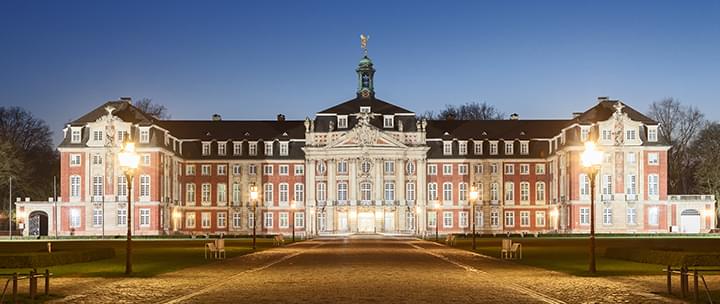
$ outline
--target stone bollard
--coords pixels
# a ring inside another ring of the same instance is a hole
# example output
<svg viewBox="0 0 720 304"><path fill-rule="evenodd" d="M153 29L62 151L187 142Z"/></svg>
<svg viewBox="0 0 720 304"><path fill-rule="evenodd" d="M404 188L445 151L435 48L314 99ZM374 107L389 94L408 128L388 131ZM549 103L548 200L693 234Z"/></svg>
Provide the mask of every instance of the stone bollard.
<svg viewBox="0 0 720 304"><path fill-rule="evenodd" d="M47 242L47 250L50 255L52 252L52 246L51 242Z"/></svg>
<svg viewBox="0 0 720 304"><path fill-rule="evenodd" d="M31 300L34 300L35 298L37 287L37 280L36 275L37 273L35 269L34 269L30 271L29 276L29 295Z"/></svg>
<svg viewBox="0 0 720 304"><path fill-rule="evenodd" d="M668 294L671 295L672 293L672 269L670 265L668 265L667 268L667 286Z"/></svg>
<svg viewBox="0 0 720 304"><path fill-rule="evenodd" d="M18 273L16 272L14 273L13 274L13 279L12 277L13 282L12 293L12 303L17 303L18 285Z"/></svg>
<svg viewBox="0 0 720 304"><path fill-rule="evenodd" d="M49 269L46 269L45 272L45 286L44 284L45 293L44 291L45 296L49 295L50 281L50 274Z"/></svg>

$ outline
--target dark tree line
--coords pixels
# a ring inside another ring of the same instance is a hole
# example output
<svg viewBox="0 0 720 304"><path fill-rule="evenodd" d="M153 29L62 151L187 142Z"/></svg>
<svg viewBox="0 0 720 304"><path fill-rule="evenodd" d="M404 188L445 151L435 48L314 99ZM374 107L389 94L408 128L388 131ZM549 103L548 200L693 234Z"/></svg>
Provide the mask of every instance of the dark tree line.
<svg viewBox="0 0 720 304"><path fill-rule="evenodd" d="M505 114L492 105L485 102L480 103L476 102L469 102L458 106L456 105L447 104L444 109L440 110L439 112L431 111L427 111L419 117L434 120L499 120L505 118Z"/></svg>

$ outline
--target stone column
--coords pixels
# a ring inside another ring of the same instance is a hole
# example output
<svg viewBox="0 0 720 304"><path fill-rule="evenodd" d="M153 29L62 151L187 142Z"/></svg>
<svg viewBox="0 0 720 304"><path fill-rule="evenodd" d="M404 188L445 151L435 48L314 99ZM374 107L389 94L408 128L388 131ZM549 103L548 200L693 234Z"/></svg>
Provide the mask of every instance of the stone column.
<svg viewBox="0 0 720 304"><path fill-rule="evenodd" d="M401 202L400 206L399 206L395 216L396 220L395 229L401 231L408 229L406 221L405 213L407 212L407 203L405 195L405 159L398 159L396 162L395 181L396 195L396 199Z"/></svg>
<svg viewBox="0 0 720 304"><path fill-rule="evenodd" d="M420 208L419 207L419 212L416 225L417 225L419 233L424 233L427 229L427 210L428 206L427 197L427 187L426 176L427 165L425 159L417 159L416 164L416 172L417 176L416 181L416 202Z"/></svg>
<svg viewBox="0 0 720 304"><path fill-rule="evenodd" d="M312 233L317 233L319 228L317 225L317 221L316 214L318 210L317 207L315 191L316 191L315 174L315 162L309 158L305 163L305 187L306 197L305 195L307 209L310 215L311 221L306 221L306 226L308 230Z"/></svg>

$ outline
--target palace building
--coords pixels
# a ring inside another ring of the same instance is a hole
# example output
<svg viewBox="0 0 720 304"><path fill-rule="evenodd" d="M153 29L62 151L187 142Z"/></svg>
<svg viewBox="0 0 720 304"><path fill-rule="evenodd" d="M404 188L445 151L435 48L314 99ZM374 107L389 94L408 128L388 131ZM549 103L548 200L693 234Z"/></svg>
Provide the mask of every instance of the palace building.
<svg viewBox="0 0 720 304"><path fill-rule="evenodd" d="M659 124L620 101L602 97L588 104L589 109L557 120L527 120L514 115L505 120L422 120L413 111L375 97L373 62L365 55L357 66L358 88L354 98L320 111L306 120L286 120L282 114L275 120L224 120L217 114L210 120L160 120L138 110L128 98L107 102L65 126L59 150L61 158L61 197L52 202L16 202L20 221L27 224L24 234L77 235L125 235L129 204L133 209L134 235L208 234L249 235L256 221L259 234L297 234L309 236L328 234L375 233L421 235L471 232L473 211L478 233L588 233L590 225L590 180L580 161L584 141L595 140L604 157L596 182L596 230L600 233L704 232L714 226L714 196L667 195L668 146L659 143ZM135 141L141 161L132 181L126 180L116 158L123 141ZM258 191L257 201L251 201L249 192L254 185ZM132 204L127 203L128 182L132 182ZM471 199L472 188L479 194L476 200Z"/></svg>

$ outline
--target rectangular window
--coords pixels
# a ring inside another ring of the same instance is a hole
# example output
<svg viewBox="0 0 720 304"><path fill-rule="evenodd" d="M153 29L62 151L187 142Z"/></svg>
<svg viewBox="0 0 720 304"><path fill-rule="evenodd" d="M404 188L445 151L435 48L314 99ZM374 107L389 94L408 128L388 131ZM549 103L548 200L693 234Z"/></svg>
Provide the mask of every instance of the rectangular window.
<svg viewBox="0 0 720 304"><path fill-rule="evenodd" d="M218 205L225 205L227 202L227 184L223 183L218 183L217 186L217 199Z"/></svg>
<svg viewBox="0 0 720 304"><path fill-rule="evenodd" d="M273 165L263 165L263 174L267 176L269 176L273 175Z"/></svg>
<svg viewBox="0 0 720 304"><path fill-rule="evenodd" d="M127 193L127 180L125 176L118 176L117 178L118 184L117 188L118 190L117 192L118 200L122 200L126 199Z"/></svg>
<svg viewBox="0 0 720 304"><path fill-rule="evenodd" d="M248 174L253 176L257 174L257 166L254 164L250 164L248 167Z"/></svg>
<svg viewBox="0 0 720 304"><path fill-rule="evenodd" d="M497 227L500 225L499 222L499 212L496 210L492 210L491 213L491 226L493 227Z"/></svg>
<svg viewBox="0 0 720 304"><path fill-rule="evenodd" d="M656 127L650 127L648 130L648 141L651 142L657 142L658 140L658 131Z"/></svg>
<svg viewBox="0 0 720 304"><path fill-rule="evenodd" d="M93 196L99 198L103 196L103 177L101 176L94 176L93 179L93 185L92 190Z"/></svg>
<svg viewBox="0 0 720 304"><path fill-rule="evenodd" d="M636 217L636 209L633 207L629 207L626 209L627 219L627 224L631 225L635 225L637 224Z"/></svg>
<svg viewBox="0 0 720 304"><path fill-rule="evenodd" d="M294 213L294 219L293 226L297 228L301 228L305 227L305 220L304 213L302 212L298 212Z"/></svg>
<svg viewBox="0 0 720 304"><path fill-rule="evenodd" d="M70 227L73 228L79 228L81 225L81 216L80 209L75 208L71 208L73 209L70 209Z"/></svg>
<svg viewBox="0 0 720 304"><path fill-rule="evenodd" d="M632 174L628 174L630 175L627 175L626 186L626 194L631 195L636 195L637 193L637 188L636 183L637 183L636 179L636 175Z"/></svg>
<svg viewBox="0 0 720 304"><path fill-rule="evenodd" d="M543 227L545 226L546 218L545 219L546 214L545 211L536 211L535 214L536 223L536 227Z"/></svg>
<svg viewBox="0 0 720 304"><path fill-rule="evenodd" d="M492 183L491 186L491 193L490 191L492 201L497 202L499 199L499 187L498 183Z"/></svg>
<svg viewBox="0 0 720 304"><path fill-rule="evenodd" d="M652 174L648 175L648 195L652 196L656 196L659 195L659 175L655 174Z"/></svg>
<svg viewBox="0 0 720 304"><path fill-rule="evenodd" d="M445 211L444 213L443 211L443 227L445 228L449 228L453 226L453 212L449 211Z"/></svg>
<svg viewBox="0 0 720 304"><path fill-rule="evenodd" d="M239 212L234 212L233 215L233 228L240 228L241 226L241 222L242 214Z"/></svg>
<svg viewBox="0 0 720 304"><path fill-rule="evenodd" d="M92 161L93 165L102 165L103 161L102 156L99 154L94 154L92 158ZM143 163L145 166L144 160L143 158ZM146 165L149 165L149 161L148 164Z"/></svg>
<svg viewBox="0 0 720 304"><path fill-rule="evenodd" d="M628 163L632 164L636 163L636 153L634 152L628 152L627 155L627 159Z"/></svg>
<svg viewBox="0 0 720 304"><path fill-rule="evenodd" d="M187 165L185 166L186 176L194 176L195 174L195 165Z"/></svg>
<svg viewBox="0 0 720 304"><path fill-rule="evenodd" d="M211 184L207 183L203 183L201 187L201 203L204 205L210 204L211 196Z"/></svg>
<svg viewBox="0 0 720 304"><path fill-rule="evenodd" d="M150 176L148 175L141 175L140 178L140 187L139 196L142 198L149 198L150 196Z"/></svg>
<svg viewBox="0 0 720 304"><path fill-rule="evenodd" d="M452 175L452 164L444 164L443 167L443 175Z"/></svg>
<svg viewBox="0 0 720 304"><path fill-rule="evenodd" d="M338 115L338 129L344 129L348 127L348 116L346 115Z"/></svg>
<svg viewBox="0 0 720 304"><path fill-rule="evenodd" d="M384 164L384 171L386 175L392 175L396 172L395 171L394 161L385 161Z"/></svg>
<svg viewBox="0 0 720 304"><path fill-rule="evenodd" d="M453 198L452 191L452 183L444 183L443 186L443 200L447 202L452 202Z"/></svg>
<svg viewBox="0 0 720 304"><path fill-rule="evenodd" d="M515 226L515 222L514 219L515 219L514 215L515 215L513 211L505 211L504 216L505 214L505 226L508 227L513 227Z"/></svg>
<svg viewBox="0 0 720 304"><path fill-rule="evenodd" d="M255 221L255 214L251 212L252 213L248 213L248 219L247 224L248 222L248 228L252 228L256 226Z"/></svg>
<svg viewBox="0 0 720 304"><path fill-rule="evenodd" d="M590 209L586 207L584 207L579 209L580 217L580 224L583 225L589 225L590 223Z"/></svg>
<svg viewBox="0 0 720 304"><path fill-rule="evenodd" d="M392 115L384 115L383 118L383 127L386 128L393 128L394 126L394 116Z"/></svg>
<svg viewBox="0 0 720 304"><path fill-rule="evenodd" d="M326 183L324 182L319 182L318 184L317 182L316 188L317 200L322 202L327 200Z"/></svg>
<svg viewBox="0 0 720 304"><path fill-rule="evenodd" d="M257 142L252 142L248 143L249 152L247 153L252 156L256 156L257 154Z"/></svg>
<svg viewBox="0 0 720 304"><path fill-rule="evenodd" d="M427 212L427 217L428 227L430 227L435 228L437 225L437 212Z"/></svg>
<svg viewBox="0 0 720 304"><path fill-rule="evenodd" d="M463 182L462 182L458 184L458 187L459 201L467 201L468 197L467 198L468 189L467 191L468 184Z"/></svg>
<svg viewBox="0 0 720 304"><path fill-rule="evenodd" d="M284 176L285 176L289 175L289 165L279 165L279 175Z"/></svg>
<svg viewBox="0 0 720 304"><path fill-rule="evenodd" d="M211 213L209 212L202 212L201 215L201 228L206 229L210 228L211 226Z"/></svg>
<svg viewBox="0 0 720 304"><path fill-rule="evenodd" d="M149 227L150 225L150 209L146 208L142 208L140 209L139 210L140 216L139 221L140 219L140 226L143 227Z"/></svg>
<svg viewBox="0 0 720 304"><path fill-rule="evenodd" d="M117 209L117 225L122 226L126 226L127 224L127 209Z"/></svg>
<svg viewBox="0 0 720 304"><path fill-rule="evenodd" d="M514 201L514 183L512 182L506 182L505 185L505 199L506 203L508 203L512 204Z"/></svg>
<svg viewBox="0 0 720 304"><path fill-rule="evenodd" d="M238 156L242 154L242 143L238 142L234 142L236 143L233 143L233 155Z"/></svg>
<svg viewBox="0 0 720 304"><path fill-rule="evenodd" d="M272 156L273 154L273 142L265 142L264 145L265 149L264 150L264 155L267 156Z"/></svg>
<svg viewBox="0 0 720 304"><path fill-rule="evenodd" d="M478 228L482 228L484 225L484 220L483 211L476 211L475 214L475 226Z"/></svg>
<svg viewBox="0 0 720 304"><path fill-rule="evenodd" d="M218 155L224 156L225 154L226 156L226 143L217 143L218 149Z"/></svg>
<svg viewBox="0 0 720 304"><path fill-rule="evenodd" d="M521 142L521 147L520 145L521 150L520 151L521 155L528 155L529 153L529 142Z"/></svg>
<svg viewBox="0 0 720 304"><path fill-rule="evenodd" d="M546 198L545 191L545 183L543 182L537 182L536 185L536 201L537 203L541 203L545 201L545 196Z"/></svg>
<svg viewBox="0 0 720 304"><path fill-rule="evenodd" d="M140 132L140 140L139 138L140 143L149 143L149 129L141 129Z"/></svg>
<svg viewBox="0 0 720 304"><path fill-rule="evenodd" d="M529 175L530 171L530 165L528 164L521 164L520 167L520 174L523 175Z"/></svg>
<svg viewBox="0 0 720 304"><path fill-rule="evenodd" d="M603 224L606 225L611 225L612 223L612 208L604 208L603 211Z"/></svg>
<svg viewBox="0 0 720 304"><path fill-rule="evenodd" d="M482 155L482 141L474 141L473 144L474 154L477 155Z"/></svg>
<svg viewBox="0 0 720 304"><path fill-rule="evenodd" d="M545 173L545 164L536 164L535 167L535 174L538 175L544 175Z"/></svg>
<svg viewBox="0 0 720 304"><path fill-rule="evenodd" d="M490 142L490 155L497 155L498 153L498 142Z"/></svg>
<svg viewBox="0 0 720 304"><path fill-rule="evenodd" d="M521 220L520 225L522 227L529 227L530 225L530 212L528 211L520 211L520 216Z"/></svg>
<svg viewBox="0 0 720 304"><path fill-rule="evenodd" d="M452 142L450 141L444 141L443 144L443 155L452 155Z"/></svg>
<svg viewBox="0 0 720 304"><path fill-rule="evenodd" d="M241 175L241 165L237 164L233 165L233 174L234 176L238 176Z"/></svg>
<svg viewBox="0 0 720 304"><path fill-rule="evenodd" d="M235 182L232 186L232 199L233 205L238 206L240 205L241 199L241 187L239 183Z"/></svg>
<svg viewBox="0 0 720 304"><path fill-rule="evenodd" d="M227 227L227 213L223 212L218 212L217 215L218 217L217 222L218 228L223 228Z"/></svg>
<svg viewBox="0 0 720 304"><path fill-rule="evenodd" d="M288 156L289 154L289 143L287 142L280 142L280 155L283 156Z"/></svg>
<svg viewBox="0 0 720 304"><path fill-rule="evenodd" d="M80 166L81 164L81 155L79 154L70 154L69 159L70 157L70 166Z"/></svg>
<svg viewBox="0 0 720 304"><path fill-rule="evenodd" d="M585 199L585 200L589 199L590 191L590 182L589 177L586 173L582 173L579 175L580 189L580 193L581 199Z"/></svg>
<svg viewBox="0 0 720 304"><path fill-rule="evenodd" d="M413 182L407 182L406 185L406 196L405 196L407 201L415 201L415 183Z"/></svg>
<svg viewBox="0 0 720 304"><path fill-rule="evenodd" d="M520 198L521 202L523 202L527 204L529 201L530 194L529 189L529 185L531 185L527 182L521 182L520 185Z"/></svg>
<svg viewBox="0 0 720 304"><path fill-rule="evenodd" d="M659 153L655 152L653 153L648 153L648 164L651 165L658 165L659 163Z"/></svg>
<svg viewBox="0 0 720 304"><path fill-rule="evenodd" d="M203 142L202 145L202 154L203 156L207 156L211 154L211 147L209 142Z"/></svg>
<svg viewBox="0 0 720 304"><path fill-rule="evenodd" d="M343 160L341 160L337 162L337 173L340 175L346 175L348 172L348 165L347 161Z"/></svg>
<svg viewBox="0 0 720 304"><path fill-rule="evenodd" d="M658 226L659 224L659 211L658 207L650 207L646 210L648 210L648 224L654 226Z"/></svg>
<svg viewBox="0 0 720 304"><path fill-rule="evenodd" d="M337 199L340 201L347 201L348 199L348 183L344 182L339 182L337 185Z"/></svg>
<svg viewBox="0 0 720 304"><path fill-rule="evenodd" d="M303 176L304 174L304 165L294 165L294 172L295 176Z"/></svg>
<svg viewBox="0 0 720 304"><path fill-rule="evenodd" d="M483 165L481 164L475 164L474 167L474 173L477 174L483 174Z"/></svg>
<svg viewBox="0 0 720 304"><path fill-rule="evenodd" d="M299 202L303 202L304 200L304 184L300 183L295 183L294 188L294 201Z"/></svg>
<svg viewBox="0 0 720 304"><path fill-rule="evenodd" d="M504 167L504 172L506 175L510 175L514 174L514 169L515 165L511 164L505 164Z"/></svg>
<svg viewBox="0 0 720 304"><path fill-rule="evenodd" d="M264 228L272 228L273 226L273 213L271 212L265 212L264 215Z"/></svg>
<svg viewBox="0 0 720 304"><path fill-rule="evenodd" d="M186 186L186 199L185 197L186 203L193 205L194 205L196 197L195 194L196 189L196 185L193 183L187 183Z"/></svg>
<svg viewBox="0 0 720 304"><path fill-rule="evenodd" d="M428 165L428 175L437 175L437 165L431 164L433 165Z"/></svg>
<svg viewBox="0 0 720 304"><path fill-rule="evenodd" d="M468 173L468 165L466 164L459 164L458 167L458 174L461 175L467 175Z"/></svg>
<svg viewBox="0 0 720 304"><path fill-rule="evenodd" d="M580 135L581 142L585 142L586 141L589 139L589 135L590 131L589 127L581 127L581 137Z"/></svg>
<svg viewBox="0 0 720 304"><path fill-rule="evenodd" d="M201 175L205 176L209 176L210 174L211 165L202 165L201 168Z"/></svg>
<svg viewBox="0 0 720 304"><path fill-rule="evenodd" d="M636 140L636 130L630 129L628 130L626 130L626 140L631 141Z"/></svg>
<svg viewBox="0 0 720 304"><path fill-rule="evenodd" d="M468 212L466 211L460 211L459 214L459 227L463 228L468 227Z"/></svg>
<svg viewBox="0 0 720 304"><path fill-rule="evenodd" d="M265 183L267 184L264 184L264 196L263 194L264 201L267 205L268 204L273 202L273 184L269 183Z"/></svg>
<svg viewBox="0 0 720 304"><path fill-rule="evenodd" d="M428 199L432 201L436 201L438 197L437 194L437 183L428 183Z"/></svg>
<svg viewBox="0 0 720 304"><path fill-rule="evenodd" d="M217 165L217 175L221 176L225 176L227 172L226 171L226 165Z"/></svg>
<svg viewBox="0 0 720 304"><path fill-rule="evenodd" d="M467 142L465 141L461 141L459 142L458 143L459 151L459 155L467 155Z"/></svg>
<svg viewBox="0 0 720 304"><path fill-rule="evenodd" d="M505 150L505 155L513 155L514 153L514 143L512 142L504 142Z"/></svg>
<svg viewBox="0 0 720 304"><path fill-rule="evenodd" d="M196 214L193 212L186 212L185 215L186 222L185 223L186 228L195 228L196 226Z"/></svg>
<svg viewBox="0 0 720 304"><path fill-rule="evenodd" d="M602 194L605 195L610 195L613 193L612 190L612 176L606 174L602 176Z"/></svg>
<svg viewBox="0 0 720 304"><path fill-rule="evenodd" d="M603 129L601 133L602 133L602 140L604 141L608 141L612 140L612 132L611 130Z"/></svg>
<svg viewBox="0 0 720 304"><path fill-rule="evenodd" d="M93 209L93 226L97 227L102 225L103 223L103 216L102 209Z"/></svg>
<svg viewBox="0 0 720 304"><path fill-rule="evenodd" d="M81 130L79 130L73 129L71 132L71 142L74 143L80 143L81 141Z"/></svg>
<svg viewBox="0 0 720 304"><path fill-rule="evenodd" d="M490 165L491 173L492 174L497 174L498 172L498 165L497 163L493 163Z"/></svg>
<svg viewBox="0 0 720 304"><path fill-rule="evenodd" d="M395 197L395 186L394 182L385 182L384 185L384 197L385 201L394 201Z"/></svg>
<svg viewBox="0 0 720 304"><path fill-rule="evenodd" d="M289 228L289 216L288 212L279 212L279 228Z"/></svg>
<svg viewBox="0 0 720 304"><path fill-rule="evenodd" d="M280 183L279 186L279 193L278 191L279 197L279 202L282 203L288 203L289 201L289 184L285 183Z"/></svg>

